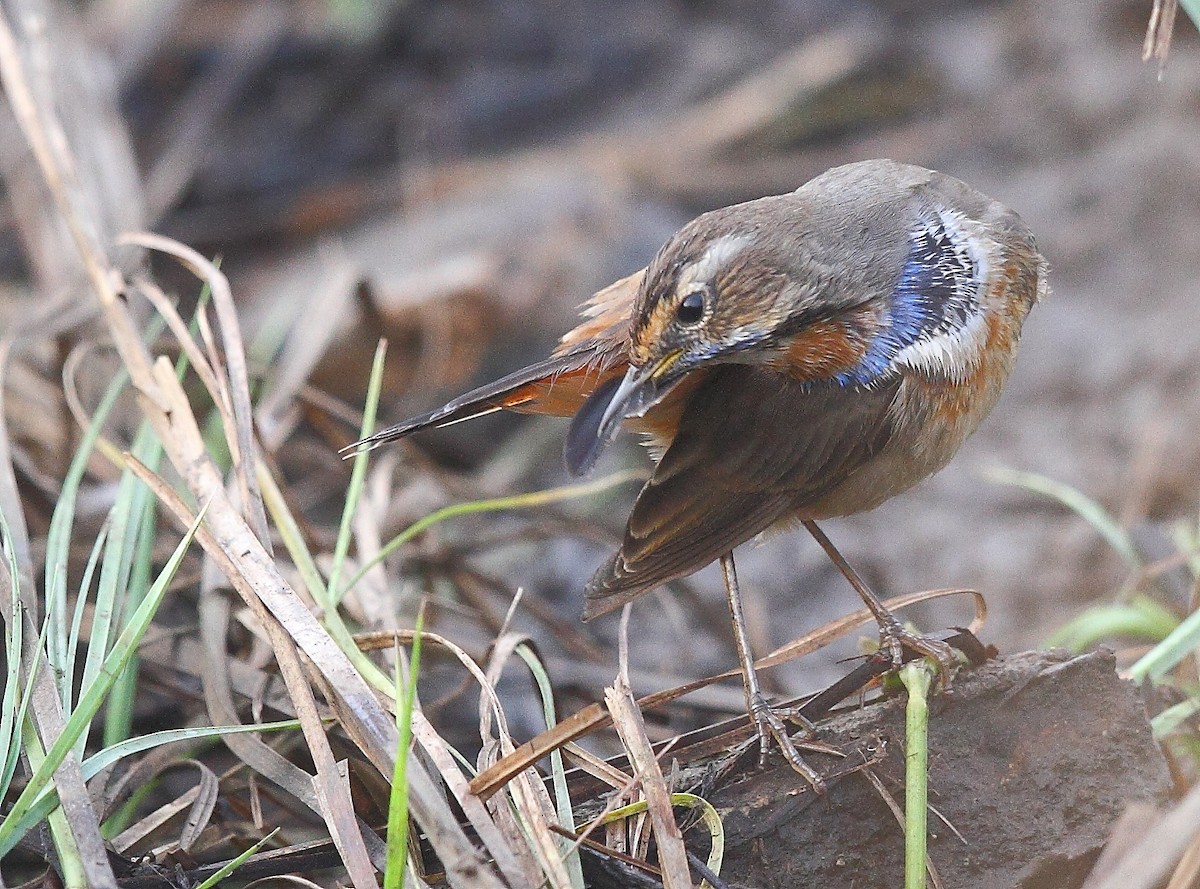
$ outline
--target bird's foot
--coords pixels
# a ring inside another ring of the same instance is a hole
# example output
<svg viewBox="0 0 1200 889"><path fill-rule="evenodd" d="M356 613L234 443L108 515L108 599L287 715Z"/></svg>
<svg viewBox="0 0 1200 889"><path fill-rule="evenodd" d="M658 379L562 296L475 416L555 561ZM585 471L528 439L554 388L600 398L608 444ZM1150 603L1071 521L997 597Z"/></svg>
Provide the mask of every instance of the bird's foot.
<svg viewBox="0 0 1200 889"><path fill-rule="evenodd" d="M948 687L952 673L959 666L960 661L955 649L944 641L909 630L893 615L888 614L886 619L880 620L880 649L890 655L893 666L897 668L903 664L905 649L922 656L932 658L938 665L939 678L943 688Z"/></svg>
<svg viewBox="0 0 1200 889"><path fill-rule="evenodd" d="M749 714L755 726L759 740L760 758L760 768L764 766L772 741L778 746L789 766L807 780L817 793L824 794L826 789L824 779L804 760L788 730L785 720L801 722L807 730L813 725L794 708L773 708L760 693L755 692L749 698ZM815 742L802 742L801 746L821 752L838 752L829 746Z"/></svg>

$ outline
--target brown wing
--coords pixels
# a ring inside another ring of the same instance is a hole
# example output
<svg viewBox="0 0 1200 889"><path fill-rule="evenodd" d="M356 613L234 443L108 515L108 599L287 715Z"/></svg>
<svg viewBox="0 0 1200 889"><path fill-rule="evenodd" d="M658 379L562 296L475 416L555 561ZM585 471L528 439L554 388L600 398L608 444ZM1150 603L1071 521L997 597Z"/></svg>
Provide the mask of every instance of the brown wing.
<svg viewBox="0 0 1200 889"><path fill-rule="evenodd" d="M584 305L584 322L563 336L553 356L457 397L443 406L383 430L350 446L375 445L394 440L425 429L449 425L503 409L556 416L572 416L597 386L615 377L623 376L627 368L627 334L632 307L643 275L643 269L599 291Z"/></svg>
<svg viewBox="0 0 1200 889"><path fill-rule="evenodd" d="M696 571L772 525L801 511L805 504L817 501L882 448L892 433L889 411L900 381L875 389L811 388L769 371L745 366L727 366L713 371L703 388L696 390L683 412L675 438L635 502L620 550L599 569L588 586L585 619L603 614L668 581Z"/></svg>

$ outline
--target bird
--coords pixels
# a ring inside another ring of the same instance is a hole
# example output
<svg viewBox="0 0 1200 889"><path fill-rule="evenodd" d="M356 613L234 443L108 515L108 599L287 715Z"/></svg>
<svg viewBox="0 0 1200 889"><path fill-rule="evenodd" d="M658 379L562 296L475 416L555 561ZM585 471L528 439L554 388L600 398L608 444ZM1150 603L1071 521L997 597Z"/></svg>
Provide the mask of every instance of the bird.
<svg viewBox="0 0 1200 889"><path fill-rule="evenodd" d="M585 474L622 427L644 434L655 466L633 504L620 547L598 568L585 590L585 620L611 611L658 587L720 560L748 707L764 759L773 738L794 770L821 786L757 683L733 558L733 549L765 532L803 525L868 605L879 625L881 642L898 666L905 648L936 658L945 677L956 662L946 643L906 629L843 558L816 522L868 511L941 469L989 413L1010 373L1023 324L1033 305L1048 293L1048 264L1020 215L953 176L886 158L835 166L787 194L764 197L703 213L671 236L646 267L598 292L584 306L582 323L563 336L551 356L351 445L359 450L500 410L571 417L563 452L570 473Z"/></svg>

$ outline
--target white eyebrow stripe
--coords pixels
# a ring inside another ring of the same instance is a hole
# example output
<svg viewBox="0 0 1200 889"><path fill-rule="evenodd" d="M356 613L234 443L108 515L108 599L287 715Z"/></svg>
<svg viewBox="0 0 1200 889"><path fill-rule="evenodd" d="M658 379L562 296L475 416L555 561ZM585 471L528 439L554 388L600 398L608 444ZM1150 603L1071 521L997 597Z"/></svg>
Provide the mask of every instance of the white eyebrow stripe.
<svg viewBox="0 0 1200 889"><path fill-rule="evenodd" d="M677 285L677 292L683 294L693 289L698 285L710 282L719 271L754 241L754 234L741 233L725 235L714 240L709 244L700 258L683 269Z"/></svg>

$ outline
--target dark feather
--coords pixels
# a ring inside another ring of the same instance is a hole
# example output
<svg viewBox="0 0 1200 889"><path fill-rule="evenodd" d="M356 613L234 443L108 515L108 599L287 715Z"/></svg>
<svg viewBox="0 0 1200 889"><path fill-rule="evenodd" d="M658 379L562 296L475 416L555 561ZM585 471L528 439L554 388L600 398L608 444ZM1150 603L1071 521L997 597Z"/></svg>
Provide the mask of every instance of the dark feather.
<svg viewBox="0 0 1200 889"><path fill-rule="evenodd" d="M574 476L581 476L594 465L600 453L608 443L607 437L603 436L599 432L603 416L622 380L621 376L615 376L596 387L573 417L564 444L564 457L567 469Z"/></svg>
<svg viewBox="0 0 1200 889"><path fill-rule="evenodd" d="M696 392L683 414L678 433L635 502L621 550L594 575L587 589L587 618L603 614L668 581L692 573L772 525L798 513L819 500L880 451L892 433L889 410L900 380L874 388L810 387L766 370L734 365L715 370L706 385Z"/></svg>

